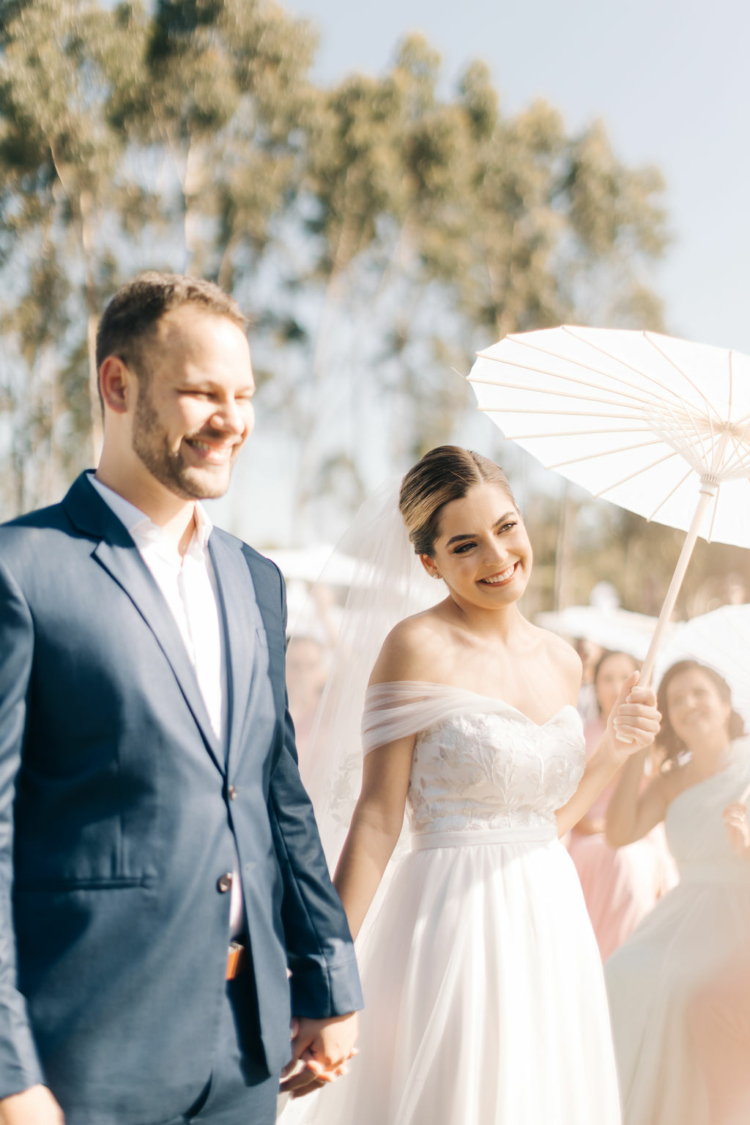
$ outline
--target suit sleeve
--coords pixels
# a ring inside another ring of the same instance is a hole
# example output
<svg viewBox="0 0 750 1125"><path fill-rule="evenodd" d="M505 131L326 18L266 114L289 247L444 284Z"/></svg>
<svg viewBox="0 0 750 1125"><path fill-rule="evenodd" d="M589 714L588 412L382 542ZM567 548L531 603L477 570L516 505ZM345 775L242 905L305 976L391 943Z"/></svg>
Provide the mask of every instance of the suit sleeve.
<svg viewBox="0 0 750 1125"><path fill-rule="evenodd" d="M21 1092L31 1086L45 1081L32 1033L25 1000L17 986L17 956L12 903L13 867L14 808L16 779L20 766L26 719L27 696L33 658L33 624L28 606L17 585L5 567L0 563L0 1098Z"/></svg>
<svg viewBox="0 0 750 1125"><path fill-rule="evenodd" d="M291 977L292 1011L294 1015L323 1019L345 1014L363 1008L363 1003L353 944L344 910L330 879L310 800L300 778L293 725L287 701L282 745L271 778L269 803L274 841L284 883L282 919ZM281 577L282 622L286 627L286 608L284 584Z"/></svg>

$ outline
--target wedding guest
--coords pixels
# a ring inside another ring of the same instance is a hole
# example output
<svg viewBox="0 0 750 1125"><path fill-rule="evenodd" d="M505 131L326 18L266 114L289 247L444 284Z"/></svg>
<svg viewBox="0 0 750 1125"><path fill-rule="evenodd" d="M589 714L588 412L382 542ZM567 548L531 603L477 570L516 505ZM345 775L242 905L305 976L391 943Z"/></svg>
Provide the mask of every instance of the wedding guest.
<svg viewBox="0 0 750 1125"><path fill-rule="evenodd" d="M594 680L594 675L597 664L604 650L594 642L586 638L578 638L575 642L574 647L581 661L582 669L582 680L577 699L577 708L585 725L595 719L598 713Z"/></svg>
<svg viewBox="0 0 750 1125"><path fill-rule="evenodd" d="M733 711L729 687L717 672L690 659L670 667L659 687L658 704L664 720L659 738L667 757L660 773L641 791L646 748L625 765L607 814L607 836L614 845L625 845L642 838L664 820L670 848L679 866L680 884L667 893L621 948L611 956L605 967L620 1082L624 1125L710 1125L709 1095L688 1017L703 988L729 968L737 951L750 945L750 865L734 850L723 813L750 785L750 738L745 737L741 718Z"/></svg>
<svg viewBox="0 0 750 1125"><path fill-rule="evenodd" d="M720 974L709 981L692 1000L689 1010L690 1028L708 1093L710 1125L746 1125L750 1118L750 949L744 948ZM750 827L746 802L733 802L724 811L724 821L733 848L745 862L750 862Z"/></svg>
<svg viewBox="0 0 750 1125"><path fill-rule="evenodd" d="M289 708L295 727L297 750L303 758L326 681L326 663L324 649L318 640L310 636L303 635L292 637L287 648L286 675Z"/></svg>
<svg viewBox="0 0 750 1125"><path fill-rule="evenodd" d="M569 851L577 869L602 959L606 960L630 934L656 903L657 899L677 881L674 863L668 852L662 826L657 826L641 839L619 849L608 843L605 836L605 818L608 805L616 786L616 778L602 792L589 811L573 829L569 844ZM599 744L622 685L639 665L632 657L624 652L603 652L592 673L598 715L585 725L587 755L591 755Z"/></svg>

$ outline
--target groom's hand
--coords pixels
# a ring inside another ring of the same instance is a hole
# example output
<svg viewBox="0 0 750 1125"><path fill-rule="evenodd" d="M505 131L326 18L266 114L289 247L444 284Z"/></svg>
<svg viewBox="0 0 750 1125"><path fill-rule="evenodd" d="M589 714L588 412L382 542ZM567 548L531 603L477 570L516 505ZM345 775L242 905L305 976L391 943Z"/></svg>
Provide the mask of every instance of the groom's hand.
<svg viewBox="0 0 750 1125"><path fill-rule="evenodd" d="M299 1096L309 1093L344 1073L346 1062L356 1054L357 1013L321 1020L306 1018L294 1018L292 1025L292 1058L282 1073L281 1092Z"/></svg>
<svg viewBox="0 0 750 1125"><path fill-rule="evenodd" d="M64 1116L62 1110L49 1089L40 1083L20 1093L0 1099L0 1125L64 1125Z"/></svg>

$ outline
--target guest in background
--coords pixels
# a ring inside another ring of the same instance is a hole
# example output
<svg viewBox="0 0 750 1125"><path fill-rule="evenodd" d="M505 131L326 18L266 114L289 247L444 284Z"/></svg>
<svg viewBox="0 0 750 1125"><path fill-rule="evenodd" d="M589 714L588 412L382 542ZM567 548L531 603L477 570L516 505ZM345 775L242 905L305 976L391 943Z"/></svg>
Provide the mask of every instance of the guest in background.
<svg viewBox="0 0 750 1125"><path fill-rule="evenodd" d="M574 643L574 648L581 660L582 666L582 680L577 701L577 708L584 724L598 717L598 710L594 680L595 670L603 652L602 647L587 638L577 638Z"/></svg>
<svg viewBox="0 0 750 1125"><path fill-rule="evenodd" d="M746 1125L750 1120L750 948L743 948L727 967L698 992L689 1006L690 1029L708 1094L710 1125ZM750 862L750 832L747 804L741 801L732 803L725 809L723 818L732 847L745 862Z"/></svg>
<svg viewBox="0 0 750 1125"><path fill-rule="evenodd" d="M327 673L327 663L324 648L318 640L310 635L293 636L288 645L286 665L286 678L289 708L295 727L297 747L301 758L304 758L307 743L325 685Z"/></svg>
<svg viewBox="0 0 750 1125"><path fill-rule="evenodd" d="M615 778L602 793L588 813L574 828L569 841L569 850L579 875L586 903L603 961L625 940L655 904L658 898L676 882L676 870L668 851L662 826L657 826L641 839L621 848L615 848L606 841L605 820L608 805L617 783ZM600 741L622 685L639 665L625 652L605 652L599 658L593 673L597 714L585 726L587 754L592 754Z"/></svg>
<svg viewBox="0 0 750 1125"><path fill-rule="evenodd" d="M668 841L679 868L680 884L666 895L605 966L625 1125L712 1125L708 1085L701 1064L703 1060L691 1030L704 988L720 989L726 974L750 946L750 863L737 853L732 833L747 816L747 809L731 811L750 787L750 738L745 736L741 717L733 711L729 687L717 672L690 659L672 666L661 681L657 698L663 726L658 738L667 755L661 772L642 789L644 750L632 766L624 766L607 814L607 835L613 843L624 845L643 838L655 825L665 821Z"/></svg>

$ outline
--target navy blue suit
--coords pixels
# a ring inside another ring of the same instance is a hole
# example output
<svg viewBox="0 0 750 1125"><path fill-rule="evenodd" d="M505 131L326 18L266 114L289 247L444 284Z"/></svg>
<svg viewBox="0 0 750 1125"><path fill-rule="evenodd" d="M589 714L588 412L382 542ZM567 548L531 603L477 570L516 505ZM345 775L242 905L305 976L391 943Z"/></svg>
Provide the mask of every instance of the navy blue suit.
<svg viewBox="0 0 750 1125"><path fill-rule="evenodd" d="M212 729L192 665L166 602L128 533L83 474L61 503L0 526L0 1098L45 1081L63 1106L69 1125L141 1125L174 1119L199 1097L208 1077L224 1001L230 898L218 881L240 861L250 952L257 1054L272 1077L288 1062L290 1014L326 1018L362 1007L359 980L345 916L328 875L310 804L300 781L284 683L285 598L283 581L275 565L223 531L214 530L208 543L220 593L228 660L229 727L226 747L220 744Z"/></svg>

